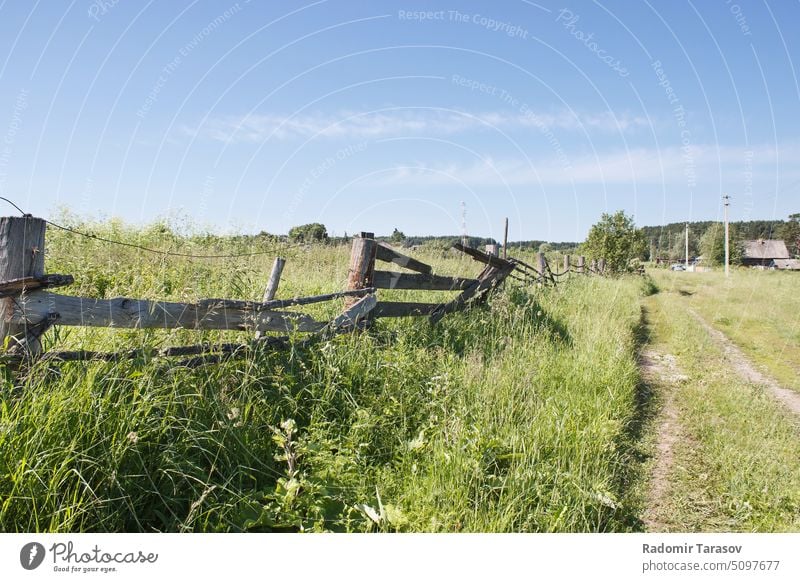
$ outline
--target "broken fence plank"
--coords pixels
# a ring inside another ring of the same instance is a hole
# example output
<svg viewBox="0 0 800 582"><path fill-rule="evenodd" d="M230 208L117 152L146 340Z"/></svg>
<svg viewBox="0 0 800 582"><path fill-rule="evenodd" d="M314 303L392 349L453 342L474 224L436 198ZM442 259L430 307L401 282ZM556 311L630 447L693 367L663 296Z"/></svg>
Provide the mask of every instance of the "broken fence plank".
<svg viewBox="0 0 800 582"><path fill-rule="evenodd" d="M7 297L38 289L71 285L74 281L73 275L47 274L40 277L25 277L14 279L8 281L0 282L0 297Z"/></svg>
<svg viewBox="0 0 800 582"><path fill-rule="evenodd" d="M86 350L62 351L47 352L39 358L44 361L66 362L79 361L116 361L131 360L139 358L155 358L187 356L209 354L233 354L244 350L248 348L257 350L266 348L285 349L290 346L290 338L270 336L247 343L225 343L219 344L205 343L183 346L176 346L159 349L151 348L143 348L113 352L101 352ZM4 363L23 360L24 356L20 354L6 354L0 356L0 362Z"/></svg>
<svg viewBox="0 0 800 582"><path fill-rule="evenodd" d="M385 271L375 271L373 275L373 286L377 288L388 289L415 290L436 290L441 291L462 290L477 281L474 279L422 274L413 274Z"/></svg>
<svg viewBox="0 0 800 582"><path fill-rule="evenodd" d="M404 302L392 302L382 301L377 303L373 313L375 318L427 316L431 314L442 304L436 303Z"/></svg>
<svg viewBox="0 0 800 582"><path fill-rule="evenodd" d="M367 317L377 304L377 297L373 294L364 297L349 307L341 314L334 319L327 327L332 330L336 330L342 328L346 328L355 327L359 321Z"/></svg>
<svg viewBox="0 0 800 582"><path fill-rule="evenodd" d="M236 309L262 311L299 305L305 305L332 300L340 298L353 297L361 297L375 292L375 288L364 288L355 290L343 291L320 295L268 301L264 303L240 300L222 299L204 299L199 301L198 305L210 309Z"/></svg>
<svg viewBox="0 0 800 582"><path fill-rule="evenodd" d="M160 302L119 297L108 300L66 296L40 290L19 297L7 315L9 323L30 325L39 323L57 314L57 325L132 328L179 328L203 330L238 330L245 331L259 329L288 332L292 331L313 332L321 330L325 325L304 314L241 307L235 304L214 302L188 303Z"/></svg>
<svg viewBox="0 0 800 582"><path fill-rule="evenodd" d="M461 243L456 243L452 247L468 255L474 259L485 264L498 268L504 268L510 265L510 261L495 257L476 249L466 246Z"/></svg>
<svg viewBox="0 0 800 582"><path fill-rule="evenodd" d="M464 290L460 295L450 302L440 306L431 314L430 319L431 323L435 324L447 313L464 309L471 300L475 300L479 301L485 297L487 292L498 285L515 269L515 265L505 260L506 266L502 268L498 268L489 266L482 272L475 284Z"/></svg>
<svg viewBox="0 0 800 582"><path fill-rule="evenodd" d="M432 274L432 267L420 261L407 256L400 253L385 243L378 243L376 251L376 259L386 262L394 263L401 267L424 274Z"/></svg>
<svg viewBox="0 0 800 582"><path fill-rule="evenodd" d="M349 332L366 323L371 315L377 303L377 298L373 293L360 299L347 308L346 310L326 325L323 329L309 337L300 344L303 348L310 345L317 339L325 339L330 338L337 334Z"/></svg>

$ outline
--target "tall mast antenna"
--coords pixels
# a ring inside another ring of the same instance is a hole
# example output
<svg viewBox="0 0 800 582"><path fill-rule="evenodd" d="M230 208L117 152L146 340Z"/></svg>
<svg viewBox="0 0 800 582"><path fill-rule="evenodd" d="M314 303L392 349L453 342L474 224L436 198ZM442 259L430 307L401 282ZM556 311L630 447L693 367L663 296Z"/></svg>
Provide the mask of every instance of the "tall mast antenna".
<svg viewBox="0 0 800 582"><path fill-rule="evenodd" d="M466 203L463 201L461 201L462 229L462 244L465 248L467 245L467 233L466 212L467 214L466 207Z"/></svg>
<svg viewBox="0 0 800 582"><path fill-rule="evenodd" d="M726 194L723 196L724 204L724 231L725 239L724 243L725 259L725 276L729 278L729 264L730 260L729 237L729 225L728 210L730 203L730 196Z"/></svg>

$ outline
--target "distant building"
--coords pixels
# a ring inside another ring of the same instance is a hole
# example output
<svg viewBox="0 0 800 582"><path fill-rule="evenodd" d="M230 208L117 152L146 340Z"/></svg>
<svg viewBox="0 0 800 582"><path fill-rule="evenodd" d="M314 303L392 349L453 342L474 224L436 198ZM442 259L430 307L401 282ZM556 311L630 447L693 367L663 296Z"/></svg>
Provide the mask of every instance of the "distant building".
<svg viewBox="0 0 800 582"><path fill-rule="evenodd" d="M774 260L786 260L790 259L790 255L784 241L780 240L759 240L743 241L743 252L741 261L743 265L757 267L771 267Z"/></svg>
<svg viewBox="0 0 800 582"><path fill-rule="evenodd" d="M774 259L769 267L776 269L781 270L787 270L800 271L800 259Z"/></svg>
<svg viewBox="0 0 800 582"><path fill-rule="evenodd" d="M486 244L485 247L485 252L490 255L497 257L499 257L499 253L500 245L496 244Z"/></svg>

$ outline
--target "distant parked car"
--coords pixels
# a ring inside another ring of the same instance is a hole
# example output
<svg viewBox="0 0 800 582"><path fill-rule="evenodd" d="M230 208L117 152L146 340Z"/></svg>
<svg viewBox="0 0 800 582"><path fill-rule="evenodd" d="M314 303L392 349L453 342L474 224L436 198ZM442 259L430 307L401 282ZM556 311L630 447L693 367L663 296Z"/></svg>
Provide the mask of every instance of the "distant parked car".
<svg viewBox="0 0 800 582"><path fill-rule="evenodd" d="M673 271L685 271L686 269L685 265L678 263L671 265L670 269Z"/></svg>

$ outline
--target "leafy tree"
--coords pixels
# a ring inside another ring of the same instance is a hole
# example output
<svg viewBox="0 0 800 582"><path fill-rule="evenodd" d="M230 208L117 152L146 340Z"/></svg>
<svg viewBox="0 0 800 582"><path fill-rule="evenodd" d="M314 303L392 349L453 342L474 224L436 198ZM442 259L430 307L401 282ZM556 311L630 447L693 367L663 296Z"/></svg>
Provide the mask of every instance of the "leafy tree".
<svg viewBox="0 0 800 582"><path fill-rule="evenodd" d="M681 232L675 232L672 236L672 241L670 246L668 255L670 260L682 262L685 260L686 252L686 238L685 229L681 229ZM692 257L697 256L698 252L698 237L695 237L690 228L689 237L689 256Z"/></svg>
<svg viewBox="0 0 800 582"><path fill-rule="evenodd" d="M288 234L290 240L294 242L302 242L306 243L321 242L328 240L328 235L325 225L318 223L311 223L304 225L298 226L291 228Z"/></svg>
<svg viewBox="0 0 800 582"><path fill-rule="evenodd" d="M612 215L604 213L599 222L592 226L583 247L583 252L591 258L604 258L606 262L606 269L611 272L616 273L628 270L630 262L645 255L647 245L643 231L635 226L634 220L621 210Z"/></svg>
<svg viewBox="0 0 800 582"><path fill-rule="evenodd" d="M716 223L708 228L701 238L701 252L703 260L703 264L712 266L721 265L724 261L724 226L720 223Z"/></svg>
<svg viewBox="0 0 800 582"><path fill-rule="evenodd" d="M396 228L394 228L393 232L390 238L391 242L397 244L402 244L406 239L406 237L402 231L400 231Z"/></svg>
<svg viewBox="0 0 800 582"><path fill-rule="evenodd" d="M794 256L800 255L800 213L796 213L789 216L789 220L783 224L781 226L778 231L778 237L784 241L790 253Z"/></svg>
<svg viewBox="0 0 800 582"><path fill-rule="evenodd" d="M706 231L701 238L700 247L704 265L717 266L724 264L725 256L725 240L724 225L721 223L713 223ZM730 264L734 265L741 263L743 251L742 237L736 225L730 225Z"/></svg>

